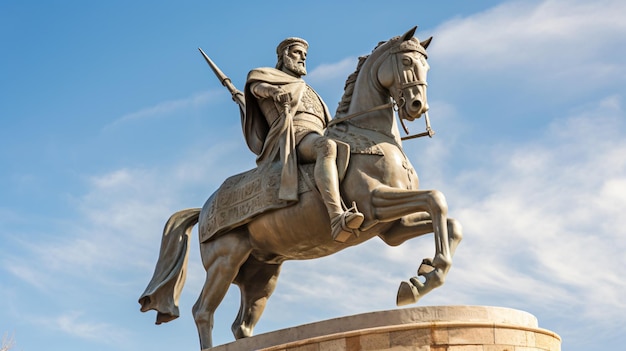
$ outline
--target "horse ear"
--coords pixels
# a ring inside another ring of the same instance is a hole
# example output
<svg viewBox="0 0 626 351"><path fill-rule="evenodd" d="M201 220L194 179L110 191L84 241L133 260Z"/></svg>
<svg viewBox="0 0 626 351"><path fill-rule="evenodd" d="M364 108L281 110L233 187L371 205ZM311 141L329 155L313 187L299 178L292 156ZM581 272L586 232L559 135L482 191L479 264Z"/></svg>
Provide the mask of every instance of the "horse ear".
<svg viewBox="0 0 626 351"><path fill-rule="evenodd" d="M402 36L402 41L406 41L411 39L414 35L415 32L417 28L417 26L415 26L408 31Z"/></svg>
<svg viewBox="0 0 626 351"><path fill-rule="evenodd" d="M427 49L427 48L430 44L433 38L432 36L430 37L429 38L425 40L420 43L423 48L426 49Z"/></svg>

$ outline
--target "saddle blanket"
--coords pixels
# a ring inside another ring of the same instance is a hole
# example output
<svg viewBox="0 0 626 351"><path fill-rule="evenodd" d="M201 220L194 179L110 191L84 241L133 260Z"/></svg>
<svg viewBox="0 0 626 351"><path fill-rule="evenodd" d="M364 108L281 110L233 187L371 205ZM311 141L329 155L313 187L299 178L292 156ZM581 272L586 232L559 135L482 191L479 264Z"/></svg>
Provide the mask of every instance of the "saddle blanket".
<svg viewBox="0 0 626 351"><path fill-rule="evenodd" d="M298 201L286 201L278 198L281 173L281 165L277 162L262 168L257 168L229 177L211 197L207 204L209 206L205 226L200 230L201 242L208 240L214 236L248 223L256 216L265 212L282 208L295 204ZM314 164L298 165L298 194L313 190L314 184L313 172Z"/></svg>

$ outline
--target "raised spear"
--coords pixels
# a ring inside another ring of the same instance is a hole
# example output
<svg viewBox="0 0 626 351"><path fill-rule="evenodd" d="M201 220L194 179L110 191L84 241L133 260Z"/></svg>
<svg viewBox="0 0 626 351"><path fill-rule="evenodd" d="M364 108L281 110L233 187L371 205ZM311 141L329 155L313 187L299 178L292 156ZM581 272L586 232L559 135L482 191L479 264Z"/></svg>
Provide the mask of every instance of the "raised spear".
<svg viewBox="0 0 626 351"><path fill-rule="evenodd" d="M231 94L232 98L239 106L242 112L246 111L245 104L245 99L243 93L234 86L232 82L217 66L205 53L201 48L197 48L213 71L216 76L220 81L222 85L228 89Z"/></svg>

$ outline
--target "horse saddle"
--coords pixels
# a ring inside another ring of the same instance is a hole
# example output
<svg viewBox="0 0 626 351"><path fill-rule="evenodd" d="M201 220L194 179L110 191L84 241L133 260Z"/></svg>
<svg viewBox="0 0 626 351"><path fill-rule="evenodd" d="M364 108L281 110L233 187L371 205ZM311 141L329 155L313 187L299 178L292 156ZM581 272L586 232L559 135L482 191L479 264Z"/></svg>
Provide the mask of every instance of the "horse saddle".
<svg viewBox="0 0 626 351"><path fill-rule="evenodd" d="M256 216L268 211L285 208L298 202L279 199L278 195L282 168L279 162L275 162L263 167L258 167L227 178L209 199L204 209L206 216L203 227L200 231L201 242L208 240L214 236L223 233L250 222ZM314 177L314 164L298 164L298 195L316 189ZM338 150L337 162L339 181L344 179L349 161L350 149L348 144L337 140Z"/></svg>

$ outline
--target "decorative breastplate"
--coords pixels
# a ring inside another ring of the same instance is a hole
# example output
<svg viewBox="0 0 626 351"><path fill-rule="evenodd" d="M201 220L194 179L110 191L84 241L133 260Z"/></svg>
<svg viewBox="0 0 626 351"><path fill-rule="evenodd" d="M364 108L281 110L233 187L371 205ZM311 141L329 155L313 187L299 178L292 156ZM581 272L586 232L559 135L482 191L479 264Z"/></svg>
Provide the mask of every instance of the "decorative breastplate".
<svg viewBox="0 0 626 351"><path fill-rule="evenodd" d="M319 118L323 121L324 119L324 111L321 100L316 93L307 85L303 93L300 105L298 109L298 113L304 112L315 116Z"/></svg>

